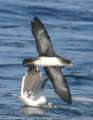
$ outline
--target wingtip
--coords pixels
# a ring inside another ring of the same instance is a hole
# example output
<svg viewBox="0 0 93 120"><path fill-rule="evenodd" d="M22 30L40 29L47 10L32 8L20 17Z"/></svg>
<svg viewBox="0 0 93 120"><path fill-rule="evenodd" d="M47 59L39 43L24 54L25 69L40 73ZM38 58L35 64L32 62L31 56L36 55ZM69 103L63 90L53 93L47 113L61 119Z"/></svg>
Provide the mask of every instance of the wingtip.
<svg viewBox="0 0 93 120"><path fill-rule="evenodd" d="M40 18L36 16L32 19L32 22L40 22Z"/></svg>
<svg viewBox="0 0 93 120"><path fill-rule="evenodd" d="M71 104L72 102L72 98L70 90L68 84L66 82L66 86L65 89L67 90L63 90L62 94L62 98L66 103ZM65 79L65 81L66 81L66 80Z"/></svg>
<svg viewBox="0 0 93 120"><path fill-rule="evenodd" d="M71 94L69 90L63 91L65 90L57 90L56 92L64 102L68 103L70 105L72 103L72 99Z"/></svg>
<svg viewBox="0 0 93 120"><path fill-rule="evenodd" d="M35 32L39 32L37 31L41 29L43 25L40 19L38 19L40 18L36 16L36 18L35 16L31 22L32 34L36 33L35 34L37 33Z"/></svg>
<svg viewBox="0 0 93 120"><path fill-rule="evenodd" d="M36 16L32 19L34 20L38 20L40 18Z"/></svg>
<svg viewBox="0 0 93 120"><path fill-rule="evenodd" d="M35 22L40 21L39 17L35 16L31 21L32 22L30 22L32 26Z"/></svg>
<svg viewBox="0 0 93 120"><path fill-rule="evenodd" d="M70 93L68 92L63 100L66 102L70 105L72 102L72 98Z"/></svg>

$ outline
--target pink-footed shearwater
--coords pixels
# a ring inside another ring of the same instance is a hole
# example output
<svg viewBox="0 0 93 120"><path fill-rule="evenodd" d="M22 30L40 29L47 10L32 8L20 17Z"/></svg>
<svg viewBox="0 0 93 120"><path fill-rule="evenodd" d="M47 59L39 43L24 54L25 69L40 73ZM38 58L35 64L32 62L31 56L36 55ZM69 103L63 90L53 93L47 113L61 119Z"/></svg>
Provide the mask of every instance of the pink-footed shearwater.
<svg viewBox="0 0 93 120"><path fill-rule="evenodd" d="M32 31L32 33L35 38L36 47L39 54L39 56L55 57L58 56L53 48L50 38L46 29L41 21L38 17L34 17L31 23ZM47 67L48 66L44 67L44 69L47 75L51 81L55 90L55 91L61 99L68 103L69 104L71 104L72 100L70 91L67 81L64 76L62 70L62 68L58 66L51 66ZM66 62L66 59L65 60Z"/></svg>

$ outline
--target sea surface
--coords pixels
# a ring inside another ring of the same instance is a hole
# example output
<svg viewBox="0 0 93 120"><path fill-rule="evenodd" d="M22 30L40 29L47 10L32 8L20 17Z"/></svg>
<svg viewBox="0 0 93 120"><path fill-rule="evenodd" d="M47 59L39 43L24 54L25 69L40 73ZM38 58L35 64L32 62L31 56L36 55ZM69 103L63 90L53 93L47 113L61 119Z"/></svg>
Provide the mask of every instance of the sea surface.
<svg viewBox="0 0 93 120"><path fill-rule="evenodd" d="M0 0L0 120L93 120L93 0ZM64 73L69 84L73 100L72 105L68 105L61 100L54 92L52 85L49 80L45 87L45 94L47 97L49 102L53 103L57 107L51 108L37 108L25 107L20 101L17 96L20 95L20 89L22 77L25 73L27 69L26 67L22 66L22 60L29 57L38 55L36 50L35 41L32 35L30 22L36 15L42 20L46 27L48 31L52 41L53 46L58 54L65 57L69 59L74 63L74 67L70 68L64 68Z"/></svg>

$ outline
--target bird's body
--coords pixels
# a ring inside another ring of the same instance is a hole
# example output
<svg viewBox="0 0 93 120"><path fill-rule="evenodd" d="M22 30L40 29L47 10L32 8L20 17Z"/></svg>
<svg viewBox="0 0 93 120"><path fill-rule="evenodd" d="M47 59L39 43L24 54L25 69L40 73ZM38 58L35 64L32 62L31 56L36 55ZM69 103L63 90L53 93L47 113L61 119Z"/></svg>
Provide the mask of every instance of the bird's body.
<svg viewBox="0 0 93 120"><path fill-rule="evenodd" d="M28 59L24 59L23 64L28 66L29 65L33 65L33 64L37 66L58 66L62 67L67 66L73 66L73 65L68 59L68 61L61 57L55 56L55 57L41 56L36 58L30 59L32 58Z"/></svg>
<svg viewBox="0 0 93 120"><path fill-rule="evenodd" d="M21 87L21 93L20 98L23 103L29 106L33 106L36 107L41 105L46 104L47 100L46 97L45 97L43 92L45 91L43 91L45 80L46 82L46 79L42 80L40 76L40 73L35 66L33 67L29 67L28 71L27 72L23 77Z"/></svg>
<svg viewBox="0 0 93 120"><path fill-rule="evenodd" d="M41 57L39 58L35 61L34 62L35 65L50 66L63 66L65 65L61 63L61 60L56 57Z"/></svg>

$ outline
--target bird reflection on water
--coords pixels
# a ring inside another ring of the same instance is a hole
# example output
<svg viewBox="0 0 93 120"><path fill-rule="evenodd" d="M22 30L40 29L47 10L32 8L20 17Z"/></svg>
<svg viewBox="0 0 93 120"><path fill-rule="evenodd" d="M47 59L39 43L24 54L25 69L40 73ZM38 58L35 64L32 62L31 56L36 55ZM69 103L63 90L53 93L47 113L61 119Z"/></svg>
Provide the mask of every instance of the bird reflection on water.
<svg viewBox="0 0 93 120"><path fill-rule="evenodd" d="M44 114L45 110L45 109L38 107L34 107L24 106L21 108L21 112L28 116L40 116Z"/></svg>

